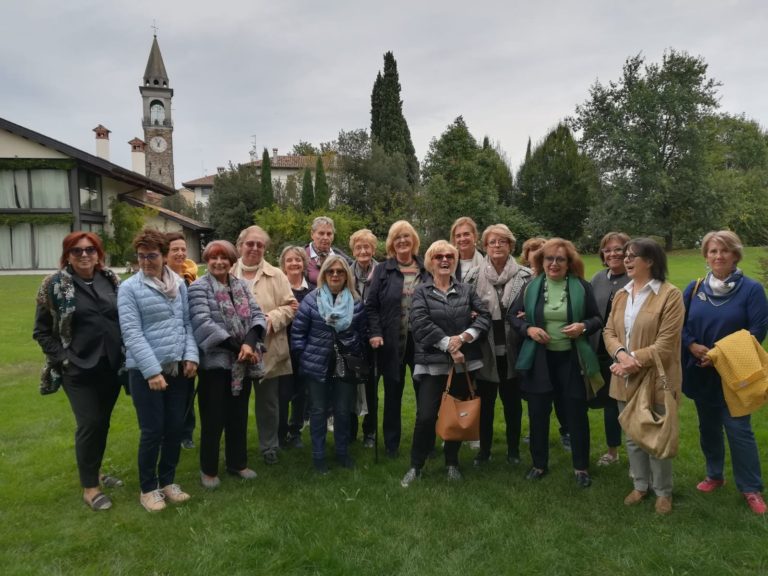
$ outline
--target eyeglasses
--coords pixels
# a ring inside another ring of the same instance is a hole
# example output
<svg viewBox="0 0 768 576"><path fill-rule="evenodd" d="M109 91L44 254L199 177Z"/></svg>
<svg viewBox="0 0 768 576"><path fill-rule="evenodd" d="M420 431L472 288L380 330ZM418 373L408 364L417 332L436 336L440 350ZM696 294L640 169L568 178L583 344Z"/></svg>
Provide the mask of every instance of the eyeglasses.
<svg viewBox="0 0 768 576"><path fill-rule="evenodd" d="M80 257L84 254L91 256L97 252L96 246L88 246L86 247L74 247L69 250L70 254L76 257Z"/></svg>
<svg viewBox="0 0 768 576"><path fill-rule="evenodd" d="M567 263L567 261L568 261L566 257L556 256L545 256L544 261L549 264L553 263L558 265Z"/></svg>
<svg viewBox="0 0 768 576"><path fill-rule="evenodd" d="M499 246L497 247L505 246L509 243L507 239L495 239L487 242L488 246Z"/></svg>
<svg viewBox="0 0 768 576"><path fill-rule="evenodd" d="M444 254L436 254L432 256L432 259L437 261L446 260L451 261L455 259L455 255L448 253Z"/></svg>
<svg viewBox="0 0 768 576"><path fill-rule="evenodd" d="M247 248L251 249L255 248L259 249L263 249L265 247L265 243L261 241L247 241L243 243Z"/></svg>
<svg viewBox="0 0 768 576"><path fill-rule="evenodd" d="M638 257L636 254L627 252L624 257L624 259L628 261L633 261Z"/></svg>
<svg viewBox="0 0 768 576"><path fill-rule="evenodd" d="M345 276L347 272L343 269L329 269L327 270L326 271L326 275L331 276Z"/></svg>
<svg viewBox="0 0 768 576"><path fill-rule="evenodd" d="M602 253L606 255L613 254L623 254L625 249L621 248L617 248L609 249L607 248L602 250Z"/></svg>
<svg viewBox="0 0 768 576"><path fill-rule="evenodd" d="M151 252L149 253L144 254L140 253L137 253L136 256L139 261L147 260L151 262L157 260L160 256L161 258L161 254L156 252Z"/></svg>

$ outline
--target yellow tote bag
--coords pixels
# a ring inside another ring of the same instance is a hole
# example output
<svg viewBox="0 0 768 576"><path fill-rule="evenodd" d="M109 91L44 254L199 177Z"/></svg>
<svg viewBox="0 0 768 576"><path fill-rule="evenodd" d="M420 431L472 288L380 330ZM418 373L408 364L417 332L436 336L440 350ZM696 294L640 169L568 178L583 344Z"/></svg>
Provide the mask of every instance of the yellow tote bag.
<svg viewBox="0 0 768 576"><path fill-rule="evenodd" d="M721 378L724 396L731 416L738 417L753 413L768 401L768 354L749 331L742 329L717 341L707 354Z"/></svg>

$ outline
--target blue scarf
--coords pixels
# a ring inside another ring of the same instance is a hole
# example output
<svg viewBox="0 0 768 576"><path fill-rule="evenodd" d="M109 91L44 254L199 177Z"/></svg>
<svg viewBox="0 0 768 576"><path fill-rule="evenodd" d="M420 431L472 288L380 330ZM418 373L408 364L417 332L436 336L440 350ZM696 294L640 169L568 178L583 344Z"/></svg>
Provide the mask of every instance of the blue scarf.
<svg viewBox="0 0 768 576"><path fill-rule="evenodd" d="M743 283L743 272L737 267L724 281L720 282L712 276L710 271L699 286L699 291L704 293L698 297L704 301L704 294L715 307L730 300L741 287ZM722 286L718 293L711 287L710 282L718 283Z"/></svg>
<svg viewBox="0 0 768 576"><path fill-rule="evenodd" d="M317 299L319 313L326 323L333 328L337 333L346 330L351 325L354 309L354 301L351 292L346 287L336 295L335 299L328 286L324 284L322 287L317 289L318 294Z"/></svg>

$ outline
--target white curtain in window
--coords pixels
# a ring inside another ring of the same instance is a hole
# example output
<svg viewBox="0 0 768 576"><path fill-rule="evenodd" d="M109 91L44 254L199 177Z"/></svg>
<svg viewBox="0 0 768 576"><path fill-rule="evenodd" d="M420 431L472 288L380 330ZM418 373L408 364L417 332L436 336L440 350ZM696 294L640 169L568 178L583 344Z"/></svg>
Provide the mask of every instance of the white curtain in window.
<svg viewBox="0 0 768 576"><path fill-rule="evenodd" d="M28 175L26 170L5 170L0 172L0 208L19 209L24 209L29 208L29 194Z"/></svg>
<svg viewBox="0 0 768 576"><path fill-rule="evenodd" d="M32 239L31 224L19 224L11 227L10 231L9 242L5 245L10 247L4 251L9 251L11 255L11 260L9 268L18 269L29 269L34 267L34 262L32 256L32 248L31 241Z"/></svg>
<svg viewBox="0 0 768 576"><path fill-rule="evenodd" d="M0 269L10 269L12 261L11 248L11 231L9 226L0 226Z"/></svg>
<svg viewBox="0 0 768 576"><path fill-rule="evenodd" d="M35 208L70 208L68 177L68 172L64 170L39 169L31 172L33 203Z"/></svg>
<svg viewBox="0 0 768 576"><path fill-rule="evenodd" d="M34 233L35 245L37 253L37 268L48 269L58 269L62 246L62 242L64 238L70 231L70 226L65 224L54 224L50 225L34 225Z"/></svg>
<svg viewBox="0 0 768 576"><path fill-rule="evenodd" d="M17 208L14 195L13 176L13 171L7 170L0 170L0 209L5 208Z"/></svg>

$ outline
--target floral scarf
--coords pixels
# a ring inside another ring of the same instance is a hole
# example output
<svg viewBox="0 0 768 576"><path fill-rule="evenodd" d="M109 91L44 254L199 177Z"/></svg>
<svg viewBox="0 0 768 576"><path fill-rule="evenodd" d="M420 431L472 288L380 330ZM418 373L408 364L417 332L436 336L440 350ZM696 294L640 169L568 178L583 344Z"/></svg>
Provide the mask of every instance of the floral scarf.
<svg viewBox="0 0 768 576"><path fill-rule="evenodd" d="M317 299L318 307L318 311L328 325L332 327L337 333L345 330L351 325L354 309L354 301L351 292L346 287L336 295L335 299L328 286L324 284L322 287L317 289L318 295Z"/></svg>

